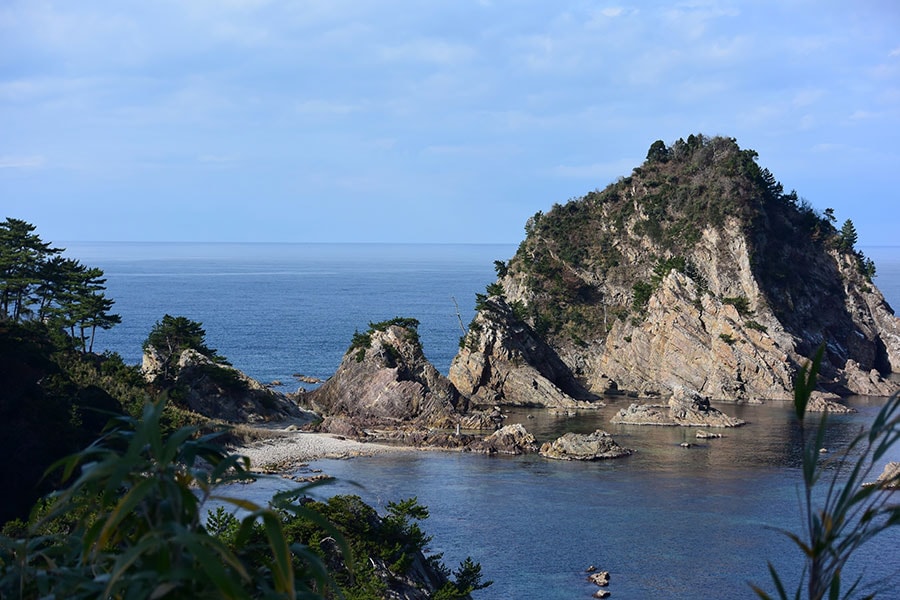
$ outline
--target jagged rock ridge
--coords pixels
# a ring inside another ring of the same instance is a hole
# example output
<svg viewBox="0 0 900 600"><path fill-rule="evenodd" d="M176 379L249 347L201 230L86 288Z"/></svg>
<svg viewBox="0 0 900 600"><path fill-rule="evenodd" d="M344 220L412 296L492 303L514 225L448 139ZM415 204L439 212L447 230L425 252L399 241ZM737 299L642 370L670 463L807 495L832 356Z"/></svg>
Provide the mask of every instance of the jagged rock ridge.
<svg viewBox="0 0 900 600"><path fill-rule="evenodd" d="M753 401L790 398L794 373L822 343L826 348L820 384L828 392L886 395L898 388L884 376L900 370L900 322L871 280L875 265L854 248L856 233L849 219L839 231L832 211L816 212L794 192L786 193L770 172L758 166L754 150L742 150L732 138L693 136L669 146L655 141L644 164L614 184L529 218L525 239L509 263L499 265L495 304L505 302L524 323L507 322L496 338L483 338L459 353L449 375L458 388L486 398L493 392L505 399L504 385L519 378L529 380L533 370L542 371L543 360L521 352L510 368L507 346L525 325L565 363L567 374L554 367L552 381L569 381L572 375L591 391L600 394L615 386L645 395L665 394L682 387L716 400Z"/></svg>
<svg viewBox="0 0 900 600"><path fill-rule="evenodd" d="M335 374L318 388L305 395L304 402L327 417L322 428L338 433L358 435L368 428L407 427L427 428L432 427L449 429L458 426L467 429L494 428L489 414L469 412L467 401L445 377L425 358L417 333L418 320L398 318L390 321L371 324L368 333L356 335Z"/></svg>
<svg viewBox="0 0 900 600"><path fill-rule="evenodd" d="M495 405L541 406L557 408L589 408L604 405L590 402L597 399L580 384L556 352L521 319L517 317L514 310L501 297L489 297L479 303L479 313L473 321L457 355L451 365L449 377L460 393L477 405Z"/></svg>

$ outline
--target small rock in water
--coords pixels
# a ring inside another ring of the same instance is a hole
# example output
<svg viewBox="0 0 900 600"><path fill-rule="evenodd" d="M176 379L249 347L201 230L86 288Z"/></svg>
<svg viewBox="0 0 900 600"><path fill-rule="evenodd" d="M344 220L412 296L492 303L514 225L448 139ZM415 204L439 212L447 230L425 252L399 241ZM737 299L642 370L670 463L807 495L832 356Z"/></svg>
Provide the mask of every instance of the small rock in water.
<svg viewBox="0 0 900 600"><path fill-rule="evenodd" d="M611 592L607 590L597 590L593 595L594 598L607 598L611 596Z"/></svg>
<svg viewBox="0 0 900 600"><path fill-rule="evenodd" d="M596 572L596 567L594 565L590 565L586 570L587 573L593 573L595 570Z"/></svg>
<svg viewBox="0 0 900 600"><path fill-rule="evenodd" d="M689 442L682 442L680 445L680 447L685 448L690 448L694 445Z"/></svg>
<svg viewBox="0 0 900 600"><path fill-rule="evenodd" d="M605 587L609 585L610 575L608 571L600 571L593 574L589 576L588 581L600 587Z"/></svg>

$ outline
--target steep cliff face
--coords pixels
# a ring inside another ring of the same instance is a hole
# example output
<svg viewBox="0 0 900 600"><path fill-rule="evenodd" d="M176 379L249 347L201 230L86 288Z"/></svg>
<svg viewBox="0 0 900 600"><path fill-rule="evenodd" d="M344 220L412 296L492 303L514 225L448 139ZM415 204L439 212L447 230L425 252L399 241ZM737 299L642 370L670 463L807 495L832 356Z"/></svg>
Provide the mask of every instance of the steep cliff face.
<svg viewBox="0 0 900 600"><path fill-rule="evenodd" d="M595 398L575 379L568 367L550 346L537 335L528 324L521 320L513 309L500 297L490 297L483 300L478 314L471 325L449 370L449 379L460 393L476 405L488 406L497 404L527 406L542 406L560 408L591 407L587 401Z"/></svg>
<svg viewBox="0 0 900 600"><path fill-rule="evenodd" d="M613 185L529 218L525 238L514 257L497 272L503 297L588 389L601 394L614 382L620 388L646 394L665 394L683 387L714 399L748 401L791 397L793 373L822 343L827 347L821 383L824 390L842 394L889 394L898 387L883 376L900 370L900 323L871 281L872 263L853 247L856 234L849 220L839 231L831 209L818 214L794 192L786 193L770 172L757 166L755 151L740 149L733 139L691 136L670 146L655 142L644 164ZM480 355L464 348L457 361L479 361L481 372L491 374L477 391L484 397L504 389L493 372L510 362L504 350L516 334L494 329L495 338L479 340ZM542 362L523 354L515 361L540 371ZM554 368L554 380L568 380Z"/></svg>
<svg viewBox="0 0 900 600"><path fill-rule="evenodd" d="M397 319L388 322L373 324L367 334L357 334L336 373L317 389L307 394L305 399L311 407L326 416L326 427L336 417L353 428L407 426L451 428L458 423L467 428L489 425L476 420L470 423L462 418L467 406L449 380L438 372L424 356L416 329L418 322L411 319Z"/></svg>

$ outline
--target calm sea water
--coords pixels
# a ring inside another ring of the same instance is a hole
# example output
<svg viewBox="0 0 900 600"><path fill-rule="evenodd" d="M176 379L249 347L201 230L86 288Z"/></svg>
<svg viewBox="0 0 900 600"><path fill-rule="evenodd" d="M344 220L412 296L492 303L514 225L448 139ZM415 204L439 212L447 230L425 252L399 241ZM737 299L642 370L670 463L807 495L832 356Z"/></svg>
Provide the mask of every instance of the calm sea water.
<svg viewBox="0 0 900 600"><path fill-rule="evenodd" d="M591 564L611 572L613 598L751 598L747 581L768 585L767 560L786 573L799 572L799 554L775 528L799 529L798 429L787 406L720 407L751 423L686 451L678 444L692 440L692 429L613 426L607 421L625 399L603 409L565 418L542 411L512 411L509 420L523 423L542 441L569 431L609 430L620 443L638 451L630 458L586 464L551 462L538 457L498 458L435 452L404 453L350 461L321 461L311 466L335 474L337 481L321 490L356 493L380 508L389 501L415 496L432 511L424 528L434 536L431 546L452 567L469 555L482 563L485 575L496 583L475 596L484 599L587 599L595 589L585 581L584 568ZM66 254L103 269L123 324L100 334L97 346L118 352L130 363L140 362L140 344L163 314L183 315L204 323L209 343L239 368L263 382L280 380L284 390L295 390L294 372L325 378L335 371L354 331L366 329L368 322L403 316L418 318L426 356L445 374L456 351L461 319L466 324L473 315L474 295L494 279L493 260L510 258L514 246L229 244L72 244ZM900 532L890 532L862 551L851 569L873 582L900 573ZM877 283L893 306L900 306L900 248L864 248L878 266ZM878 399L854 398L857 415L833 418L826 446L836 449L870 421L882 402ZM263 482L242 491L261 501L281 482ZM889 586L881 598L900 598L900 592ZM884 460L900 460L900 447Z"/></svg>

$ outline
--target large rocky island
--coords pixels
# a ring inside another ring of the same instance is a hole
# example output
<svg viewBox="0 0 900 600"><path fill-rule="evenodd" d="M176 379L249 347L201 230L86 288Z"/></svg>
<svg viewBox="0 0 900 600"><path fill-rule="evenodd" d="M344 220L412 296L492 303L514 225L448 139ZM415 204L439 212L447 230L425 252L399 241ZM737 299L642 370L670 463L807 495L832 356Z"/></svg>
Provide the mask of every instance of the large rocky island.
<svg viewBox="0 0 900 600"><path fill-rule="evenodd" d="M887 396L899 389L888 374L900 371L900 323L872 280L876 266L855 247L857 232L849 219L839 227L832 210L816 211L795 192L787 193L768 170L758 165L756 152L740 148L733 138L690 136L668 146L660 140L652 145L643 164L608 187L538 213L527 221L525 238L510 261L496 261L497 280L476 296L476 313L445 378L426 360L418 340L416 319L397 317L355 335L337 372L318 389L299 395L298 401L325 416L318 428L353 437L388 438L408 443L504 453L536 452L540 446L526 432L509 429L487 441L479 430L501 429L504 407L543 407L571 414L604 406L604 396L624 393L641 399L611 418L614 424L734 427L744 424L709 405L710 401L758 403L791 398L795 373L823 346L824 352L819 388L809 410L847 411L836 399L851 394ZM588 453L592 459L629 453Z"/></svg>
<svg viewBox="0 0 900 600"><path fill-rule="evenodd" d="M857 235L850 219L838 229L833 211L817 212L794 192L786 193L771 173L757 164L755 151L741 149L732 138L693 136L668 146L660 140L651 146L645 163L612 185L533 216L526 225L526 237L509 263L497 263L498 279L488 290L514 308L522 323L507 327L507 331L525 328L535 332L567 366L565 372L554 365L553 377L563 391L573 378L591 394L627 389L643 396L668 395L679 388L719 401L759 402L791 397L794 373L824 344L825 352L820 388L833 394L889 395L898 388L886 375L900 371L900 322L872 281L875 265L854 247ZM504 368L510 363L502 353L485 352L478 324L491 304L484 305L451 368L450 379L461 389L470 389L469 363ZM504 397L534 396L527 384L511 391L515 370L505 377ZM543 369L524 353L518 370Z"/></svg>

